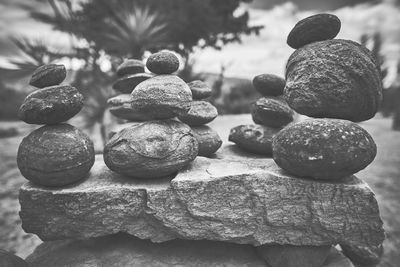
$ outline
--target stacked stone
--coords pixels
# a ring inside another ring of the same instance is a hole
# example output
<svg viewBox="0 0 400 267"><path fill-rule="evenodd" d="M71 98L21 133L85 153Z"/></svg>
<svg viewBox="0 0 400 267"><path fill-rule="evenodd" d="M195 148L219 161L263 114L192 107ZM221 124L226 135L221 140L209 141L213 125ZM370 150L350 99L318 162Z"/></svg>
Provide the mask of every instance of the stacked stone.
<svg viewBox="0 0 400 267"><path fill-rule="evenodd" d="M66 76L66 68L62 65L49 64L40 67L35 70L30 81L30 85L37 87L38 89L27 96L24 101L19 110L19 118L25 122L31 124L45 125L35 130L22 140L18 150L17 163L21 173L25 178L34 183L43 186L64 186L81 180L86 177L94 163L95 157L93 144L89 137L80 130L64 122L77 114L83 108L83 96L77 89L69 85L60 85L64 80Z"/></svg>
<svg viewBox="0 0 400 267"><path fill-rule="evenodd" d="M232 141L242 149L253 153L271 156L272 154L272 139L283 127L293 121L294 117L294 113L293 111L282 97L285 85L285 80L278 76L271 74L261 74L253 78L253 87L264 97L262 97L252 104L251 111L252 118L255 124L240 125L231 129L229 137L229 141Z"/></svg>

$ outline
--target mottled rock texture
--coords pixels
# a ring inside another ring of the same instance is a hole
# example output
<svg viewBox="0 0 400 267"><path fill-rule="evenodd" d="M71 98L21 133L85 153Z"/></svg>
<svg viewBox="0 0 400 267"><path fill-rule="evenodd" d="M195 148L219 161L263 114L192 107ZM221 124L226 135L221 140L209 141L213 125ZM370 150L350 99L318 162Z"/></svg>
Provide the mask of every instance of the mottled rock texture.
<svg viewBox="0 0 400 267"><path fill-rule="evenodd" d="M29 124L54 124L67 121L79 112L83 106L83 95L74 87L67 85L57 85L37 90L28 95L19 109L18 115L20 119Z"/></svg>
<svg viewBox="0 0 400 267"><path fill-rule="evenodd" d="M258 245L270 243L300 245L356 244L366 246L382 244L384 234L377 204L374 194L366 184L354 176L345 178L339 183L320 182L308 179L301 179L286 174L270 159L235 152L234 145L219 151L214 159L198 157L186 168L181 171L172 179L153 179L147 180L124 177L109 170L104 164L102 159L98 158L92 170L89 178L73 187L62 189L51 189L38 187L31 183L25 184L20 191L21 215L23 229L29 233L34 233L44 240L72 238L87 238L121 232L126 232L141 238L161 242L177 238L194 240L203 239Z"/></svg>
<svg viewBox="0 0 400 267"><path fill-rule="evenodd" d="M191 126L198 126L206 124L212 121L218 116L218 112L215 106L214 106L210 103L206 101L200 101L193 101L190 106L190 108L188 112L178 116L179 120Z"/></svg>
<svg viewBox="0 0 400 267"><path fill-rule="evenodd" d="M131 102L132 102L131 95L129 94L123 94L110 98L107 102L109 109L110 113L119 118L124 119L131 121L146 121L154 119L151 115L145 112L140 112L140 110L136 110L132 107Z"/></svg>
<svg viewBox="0 0 400 267"><path fill-rule="evenodd" d="M62 186L73 183L86 177L95 160L94 148L93 143L88 136L78 129L68 124L57 124L59 125L44 126L32 132L26 137L22 141L18 149L17 161L18 167L22 175L27 179L39 185L46 186Z"/></svg>
<svg viewBox="0 0 400 267"><path fill-rule="evenodd" d="M267 126L250 124L248 125L240 125L231 129L229 136L229 141L233 142L237 145L242 149L249 152L271 156L272 154L272 140L273 136L279 132L279 129L269 127Z"/></svg>
<svg viewBox="0 0 400 267"><path fill-rule="evenodd" d="M277 98L267 97L262 97L252 104L251 108L251 112L253 121L257 124L261 124L267 126L276 128L280 128L284 126L293 121L294 117L294 113L292 109L288 106L285 100Z"/></svg>
<svg viewBox="0 0 400 267"><path fill-rule="evenodd" d="M286 83L284 79L276 75L270 74L262 74L254 77L252 82L254 87L261 95L266 96L278 96L282 95L284 91L285 83Z"/></svg>
<svg viewBox="0 0 400 267"><path fill-rule="evenodd" d="M204 82L200 80L196 80L189 83L188 84L189 87L192 93L193 99L196 100L201 100L210 97L212 92L211 88Z"/></svg>
<svg viewBox="0 0 400 267"><path fill-rule="evenodd" d="M107 166L112 170L118 173L132 177L147 178L155 178L162 177L173 174L191 162L198 155L198 144L189 126L180 122L173 120L165 120L161 121L151 121L137 124L124 129L112 137L106 145L104 149L104 160Z"/></svg>
<svg viewBox="0 0 400 267"><path fill-rule="evenodd" d="M349 121L334 119L315 119L296 123L289 125L283 129L274 137L272 146L274 159L277 164L288 172L298 176L311 177L318 179L335 180L351 175L365 168L372 162L376 155L377 151L376 145L369 133L358 125Z"/></svg>
<svg viewBox="0 0 400 267"><path fill-rule="evenodd" d="M346 40L329 40L310 44L298 49L290 56L286 68L286 85L284 94L289 106L299 113L309 116L314 117L339 118L354 121L362 121L367 120L373 117L379 108L382 97L382 83L379 69L371 53L364 47L354 42Z"/></svg>
<svg viewBox="0 0 400 267"><path fill-rule="evenodd" d="M24 261L24 260L17 256L4 250L0 249L0 267L29 267L27 262Z"/></svg>
<svg viewBox="0 0 400 267"><path fill-rule="evenodd" d="M57 85L64 81L66 77L66 70L64 65L48 64L49 65L44 65L37 68L32 75L29 84L38 88L43 88L45 87Z"/></svg>
<svg viewBox="0 0 400 267"><path fill-rule="evenodd" d="M217 132L208 126L204 125L202 126L195 126L191 127L193 134L196 139L198 143L198 156L203 156L207 157L211 156L221 147L222 143L222 141L220 137Z"/></svg>
<svg viewBox="0 0 400 267"><path fill-rule="evenodd" d="M344 254L354 262L358 264L365 265L369 266L378 264L381 260L382 256L384 252L384 248L382 244L381 245L375 246L362 246L342 245L341 247L342 249Z"/></svg>
<svg viewBox="0 0 400 267"><path fill-rule="evenodd" d="M172 75L158 75L139 84L131 94L132 98L132 107L157 119L165 119L172 118L179 115L186 114L190 108L192 100L192 94L187 84L183 80L176 76Z"/></svg>
<svg viewBox="0 0 400 267"><path fill-rule="evenodd" d="M117 75L121 77L128 74L132 74L143 73L144 71L144 64L142 61L134 59L127 59L120 65L118 67L116 71Z"/></svg>
<svg viewBox="0 0 400 267"><path fill-rule="evenodd" d="M179 60L175 54L171 52L166 52L162 51L164 52L160 52L152 54L148 59L146 63L146 66L150 72L157 74L171 74L179 69Z"/></svg>
<svg viewBox="0 0 400 267"><path fill-rule="evenodd" d="M146 80L152 77L152 75L148 73L138 73L136 74L128 74L116 80L112 87L116 90L124 94L129 94L134 90L137 85Z"/></svg>
<svg viewBox="0 0 400 267"><path fill-rule="evenodd" d="M326 14L317 14L306 18L298 22L291 31L288 36L287 40L287 44L291 47L295 49L299 48L303 46L314 42L327 40L332 39L339 33L341 27L341 23L338 17L332 14Z"/></svg>

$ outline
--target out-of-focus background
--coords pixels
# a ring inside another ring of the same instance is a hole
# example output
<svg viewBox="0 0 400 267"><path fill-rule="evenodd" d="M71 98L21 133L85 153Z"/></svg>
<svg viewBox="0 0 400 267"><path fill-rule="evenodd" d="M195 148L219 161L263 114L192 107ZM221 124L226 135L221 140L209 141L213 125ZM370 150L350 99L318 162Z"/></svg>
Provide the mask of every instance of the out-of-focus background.
<svg viewBox="0 0 400 267"><path fill-rule="evenodd" d="M68 70L66 82L72 84L85 95L85 107L70 123L85 130L94 140L97 148L100 152L107 137L107 129L118 121L107 112L106 100L116 94L111 88L117 66L126 58L145 59L153 52L163 49L173 50L180 55L181 65L178 75L188 82L195 79L205 80L212 88L213 93L210 101L217 107L220 114L247 114L251 103L260 96L251 86L251 79L258 74L271 73L283 76L287 59L293 51L286 43L287 35L298 20L313 14L323 12L333 13L339 17L342 23L342 28L337 38L350 39L364 44L373 52L381 66L384 85L384 100L380 111L375 118L362 124L375 138L379 149L376 161L359 175L366 180L377 194L388 235L385 256L380 266L397 266L400 261L400 159L400 83L400 0L299 0L295 1L273 0L118 0L1 0L0 6L0 248L25 256L30 253L34 244L40 241L35 237L22 232L18 215L18 189L24 181L16 166L15 158L18 145L23 137L38 126L18 122L17 111L24 98L35 89L27 85L34 69L38 66L49 63L64 64ZM231 127L251 121L249 115L232 116L227 115L214 122L216 128L227 130Z"/></svg>

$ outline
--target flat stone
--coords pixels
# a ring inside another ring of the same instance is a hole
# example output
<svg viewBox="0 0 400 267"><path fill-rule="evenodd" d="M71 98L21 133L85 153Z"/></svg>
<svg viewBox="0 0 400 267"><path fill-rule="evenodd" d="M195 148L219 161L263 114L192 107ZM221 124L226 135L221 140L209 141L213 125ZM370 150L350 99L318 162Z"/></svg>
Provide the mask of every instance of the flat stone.
<svg viewBox="0 0 400 267"><path fill-rule="evenodd" d="M204 82L200 80L196 80L189 83L188 84L188 85L192 93L192 96L194 100L201 100L207 98L211 96L212 92L211 88Z"/></svg>
<svg viewBox="0 0 400 267"><path fill-rule="evenodd" d="M124 94L129 94L134 90L137 85L146 80L152 77L152 74L146 73L138 73L136 74L129 74L125 75L117 80L112 86L113 88L114 89Z"/></svg>
<svg viewBox="0 0 400 267"><path fill-rule="evenodd" d="M267 126L277 128L281 128L293 121L294 117L294 113L292 109L288 106L285 100L279 98L269 97L262 97L255 102L251 107L251 112L253 121L257 124L261 124Z"/></svg>
<svg viewBox="0 0 400 267"><path fill-rule="evenodd" d="M121 77L128 74L133 74L144 73L144 64L142 61L134 59L126 59L122 64L118 66L116 71L117 75Z"/></svg>
<svg viewBox="0 0 400 267"><path fill-rule="evenodd" d="M191 126L198 126L206 124L214 120L218 115L218 113L217 108L210 103L206 101L200 101L202 100L198 101L195 101L191 102L190 108L188 112L178 116L179 120Z"/></svg>
<svg viewBox="0 0 400 267"><path fill-rule="evenodd" d="M128 178L114 173L105 166L101 156L98 156L88 178L72 186L61 189L46 188L27 183L21 187L19 198L21 206L20 215L23 229L28 233L36 233L42 240L71 239L80 239L105 235L121 232L125 232L143 239L150 239L155 242L162 242L178 238L195 240L203 239L255 245L270 244L314 245L347 244L367 246L378 246L384 239L384 233L375 196L368 185L354 176L347 177L340 182L322 182L290 176L275 164L273 160L238 152L233 145L220 150L214 159L198 157L186 168L177 173L176 177L148 180Z"/></svg>
<svg viewBox="0 0 400 267"><path fill-rule="evenodd" d="M42 88L51 86L58 85L62 82L63 82L66 77L66 69L64 65L50 64L46 64L48 65L43 65L37 68L32 75L29 84L38 88Z"/></svg>
<svg viewBox="0 0 400 267"><path fill-rule="evenodd" d="M109 99L108 98L107 105L108 103L110 113L116 117L130 121L144 121L153 120L154 118L149 113L145 112L141 112L140 110L136 110L132 107L131 102L132 102L131 95L129 94L122 94Z"/></svg>

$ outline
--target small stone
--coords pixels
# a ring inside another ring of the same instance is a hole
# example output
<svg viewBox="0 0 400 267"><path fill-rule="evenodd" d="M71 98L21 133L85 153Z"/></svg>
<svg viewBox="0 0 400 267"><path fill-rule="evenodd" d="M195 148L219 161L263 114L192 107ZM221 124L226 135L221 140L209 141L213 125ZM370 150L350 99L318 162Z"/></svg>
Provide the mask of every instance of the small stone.
<svg viewBox="0 0 400 267"><path fill-rule="evenodd" d="M66 77L66 70L64 65L48 64L49 65L44 65L39 67L35 70L29 83L29 84L38 88L42 88L51 86L58 85L62 82L63 82Z"/></svg>
<svg viewBox="0 0 400 267"><path fill-rule="evenodd" d="M29 267L28 263L24 261L24 260L17 256L4 250L0 249L0 266L3 267Z"/></svg>
<svg viewBox="0 0 400 267"><path fill-rule="evenodd" d="M22 140L18 150L17 163L21 173L24 177L34 183L44 186L62 186L76 182L86 177L94 162L95 156L93 143L88 136L78 129L68 124L59 124L51 126L44 126L34 131Z"/></svg>
<svg viewBox="0 0 400 267"><path fill-rule="evenodd" d="M376 144L368 132L356 124L349 121L334 119L313 119L289 125L280 131L273 139L273 154L275 162L282 168L290 173L299 176L325 180L337 180L355 173L365 168L372 162L376 155L377 151Z"/></svg>
<svg viewBox="0 0 400 267"><path fill-rule="evenodd" d="M211 156L221 147L222 143L222 141L220 137L217 132L208 126L204 125L202 126L195 126L191 127L193 133L198 143L199 147L198 157L199 156L209 157Z"/></svg>
<svg viewBox="0 0 400 267"><path fill-rule="evenodd" d="M335 118L349 120L357 122L367 120L373 117L379 108L382 97L382 83L379 68L371 53L363 46L351 41L343 40L329 40L310 44L298 49L290 56L286 68L286 84L284 96L290 107L299 113L307 116L321 118Z"/></svg>
<svg viewBox="0 0 400 267"><path fill-rule="evenodd" d="M287 104L285 101L277 98L263 97L256 101L251 107L251 112L253 121L257 124L260 124L271 127L278 128L282 127L293 121L294 112Z"/></svg>
<svg viewBox="0 0 400 267"><path fill-rule="evenodd" d="M383 253L384 253L384 249L382 244L381 244L377 246L359 246L345 245L341 245L342 251L343 249L343 254L344 254L354 262L357 263L365 265L374 265L378 264L381 260Z"/></svg>
<svg viewBox="0 0 400 267"><path fill-rule="evenodd" d="M212 121L218 116L218 112L216 108L211 103L204 101L193 101L191 104L190 110L185 114L178 116L179 120L180 120L185 123L192 126L198 126L206 124Z"/></svg>
<svg viewBox="0 0 400 267"><path fill-rule="evenodd" d="M124 94L130 94L137 86L137 85L146 80L152 77L152 75L148 73L139 73L135 74L129 74L125 75L117 80L113 85L112 88Z"/></svg>
<svg viewBox="0 0 400 267"><path fill-rule="evenodd" d="M189 87L192 93L193 99L196 100L201 100L210 97L212 92L211 88L204 82L200 80L196 80L189 83L188 84Z"/></svg>
<svg viewBox="0 0 400 267"><path fill-rule="evenodd" d="M306 18L298 22L289 34L287 39L287 43L291 48L297 49L303 46L314 42L327 40L335 38L339 32L341 27L341 22L338 17L332 14L317 14Z"/></svg>
<svg viewBox="0 0 400 267"><path fill-rule="evenodd" d="M242 149L246 151L258 154L262 154L270 156L272 155L272 140L273 136L279 132L279 129L273 128L267 126L259 125L241 125L231 129L228 140L235 143L237 145Z"/></svg>
<svg viewBox="0 0 400 267"><path fill-rule="evenodd" d="M256 247L257 251L265 260L271 267L321 267L327 258L331 250L331 246L304 246L282 245L264 245L262 246Z"/></svg>
<svg viewBox="0 0 400 267"><path fill-rule="evenodd" d="M110 113L119 118L124 119L130 121L144 121L153 120L154 118L147 113L143 113L134 109L131 104L132 99L130 94L123 94L110 98L107 102L109 109Z"/></svg>
<svg viewBox="0 0 400 267"><path fill-rule="evenodd" d="M67 85L58 85L50 87L37 90L28 95L21 106L18 113L19 118L25 122L31 124L55 124L67 121L78 113L83 108L83 95L74 87Z"/></svg>
<svg viewBox="0 0 400 267"><path fill-rule="evenodd" d="M120 174L133 177L144 178L157 178L167 176L176 172L194 160L198 153L198 144L191 131L190 127L180 122L172 120L166 120L162 121L153 121L141 123L124 129L120 132L114 135L104 148L104 161L110 169Z"/></svg>
<svg viewBox="0 0 400 267"><path fill-rule="evenodd" d="M155 119L169 119L188 112L192 101L192 94L187 84L183 80L176 76L172 75L158 75L139 84L131 94L132 98L132 107L142 113L147 113Z"/></svg>
<svg viewBox="0 0 400 267"><path fill-rule="evenodd" d="M117 75L121 77L127 75L137 74L140 73L144 73L144 67L145 67L143 62L139 60L133 59L126 59L122 64L118 66L116 71Z"/></svg>
<svg viewBox="0 0 400 267"><path fill-rule="evenodd" d="M286 83L284 79L276 75L270 74L262 74L254 77L253 81L253 85L254 87L261 95L266 96L278 96L282 95L284 91L285 83Z"/></svg>
<svg viewBox="0 0 400 267"><path fill-rule="evenodd" d="M157 74L171 74L178 70L179 68L179 60L177 56L173 53L172 52L168 52L162 51L164 52L160 52L152 54L148 59L146 63L146 66L150 72Z"/></svg>

